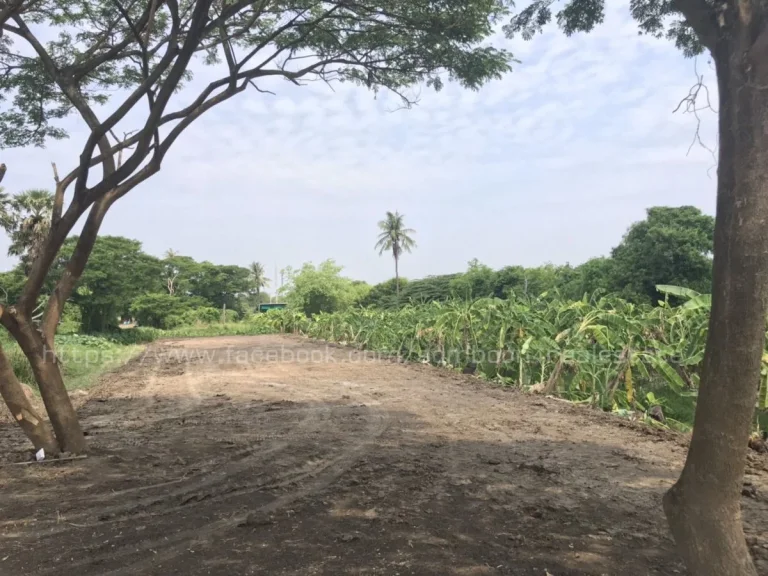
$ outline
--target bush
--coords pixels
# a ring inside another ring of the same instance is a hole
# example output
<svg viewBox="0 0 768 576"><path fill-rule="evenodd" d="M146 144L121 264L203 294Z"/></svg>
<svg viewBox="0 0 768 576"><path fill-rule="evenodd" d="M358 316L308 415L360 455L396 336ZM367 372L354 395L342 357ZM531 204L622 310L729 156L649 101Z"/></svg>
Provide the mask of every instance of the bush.
<svg viewBox="0 0 768 576"><path fill-rule="evenodd" d="M214 315L219 314L216 310L210 307L208 303L201 298L176 296L165 293L150 293L137 297L130 306L131 311L140 324L153 327L169 329L188 323L193 323L199 317L210 317L212 310ZM197 310L204 310L198 313Z"/></svg>
<svg viewBox="0 0 768 576"><path fill-rule="evenodd" d="M80 307L70 302L66 302L63 309L62 316L57 329L57 334L73 334L77 333L81 330L82 320L82 313Z"/></svg>
<svg viewBox="0 0 768 576"><path fill-rule="evenodd" d="M183 325L202 324L208 324L221 321L221 312L215 308L208 306L204 306L185 312L181 317Z"/></svg>
<svg viewBox="0 0 768 576"><path fill-rule="evenodd" d="M21 382L35 387L37 386L31 366L28 360L21 350L21 349L14 345L14 346L5 350L6 354L16 376Z"/></svg>
<svg viewBox="0 0 768 576"><path fill-rule="evenodd" d="M118 330L120 331L99 335L117 344L126 345L143 344L150 343L161 337L164 333L163 331L155 328L145 327L137 327Z"/></svg>

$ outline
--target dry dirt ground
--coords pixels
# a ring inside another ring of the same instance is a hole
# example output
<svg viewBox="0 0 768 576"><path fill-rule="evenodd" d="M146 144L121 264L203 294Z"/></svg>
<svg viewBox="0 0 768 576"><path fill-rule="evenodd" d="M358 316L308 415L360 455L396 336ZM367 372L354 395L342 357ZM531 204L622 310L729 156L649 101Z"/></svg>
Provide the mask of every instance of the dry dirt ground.
<svg viewBox="0 0 768 576"><path fill-rule="evenodd" d="M90 458L63 463L7 465L29 456L19 432L9 424L0 425L0 574L29 575L342 575L669 575L685 573L669 537L658 501L677 475L685 453L685 439L560 402L497 389L472 378L429 367L361 358L361 353L289 337L265 336L163 342L108 377L78 404L93 451ZM768 458L751 453L748 494L743 501L748 537L762 574L768 574Z"/></svg>

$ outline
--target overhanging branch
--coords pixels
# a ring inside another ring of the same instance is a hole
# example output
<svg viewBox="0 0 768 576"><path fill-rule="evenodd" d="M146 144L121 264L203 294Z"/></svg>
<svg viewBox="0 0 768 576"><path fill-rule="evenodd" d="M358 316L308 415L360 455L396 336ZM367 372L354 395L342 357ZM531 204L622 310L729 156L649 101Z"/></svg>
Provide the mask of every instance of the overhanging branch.
<svg viewBox="0 0 768 576"><path fill-rule="evenodd" d="M671 6L683 15L686 21L696 33L702 45L708 48L711 52L714 51L718 36L718 28L715 11L712 5L705 0L671 0Z"/></svg>

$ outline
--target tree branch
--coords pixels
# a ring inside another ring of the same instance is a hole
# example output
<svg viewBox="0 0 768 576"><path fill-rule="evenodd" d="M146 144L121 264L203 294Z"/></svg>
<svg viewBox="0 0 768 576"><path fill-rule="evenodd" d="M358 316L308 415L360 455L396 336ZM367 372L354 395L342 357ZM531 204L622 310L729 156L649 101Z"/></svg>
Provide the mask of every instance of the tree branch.
<svg viewBox="0 0 768 576"><path fill-rule="evenodd" d="M716 14L712 6L705 0L671 0L671 5L673 9L681 13L684 17L686 21L696 33L701 44L713 52L718 38L718 34L719 30L716 19Z"/></svg>
<svg viewBox="0 0 768 576"><path fill-rule="evenodd" d="M71 294L84 269L95 242L104 217L112 201L107 198L102 198L92 206L82 231L79 236L73 253L61 277L58 281L54 290L48 300L41 324L41 330L46 346L53 350L55 331L62 313L64 304Z"/></svg>

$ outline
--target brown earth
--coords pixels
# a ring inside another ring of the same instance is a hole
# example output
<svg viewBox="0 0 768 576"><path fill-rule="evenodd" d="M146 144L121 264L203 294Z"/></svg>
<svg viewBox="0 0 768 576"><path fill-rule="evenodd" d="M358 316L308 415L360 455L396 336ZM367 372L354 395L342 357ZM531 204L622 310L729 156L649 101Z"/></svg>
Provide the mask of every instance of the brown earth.
<svg viewBox="0 0 768 576"><path fill-rule="evenodd" d="M521 575L672 575L685 573L671 542L659 504L662 493L676 478L685 454L685 438L550 399L544 399L495 388L474 379L430 367L361 358L361 353L287 337L265 336L174 341L151 346L144 355L109 376L77 403L93 451L88 459L46 464L12 465L30 454L13 425L0 424L0 574L104 576L133 575ZM752 454L743 505L749 540L761 574L768 574L768 456Z"/></svg>

